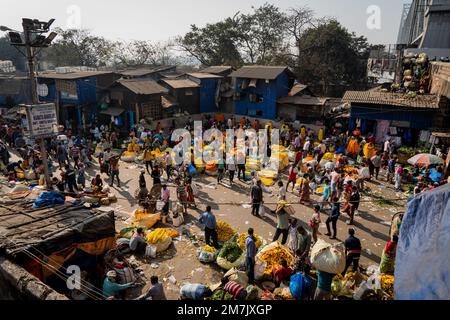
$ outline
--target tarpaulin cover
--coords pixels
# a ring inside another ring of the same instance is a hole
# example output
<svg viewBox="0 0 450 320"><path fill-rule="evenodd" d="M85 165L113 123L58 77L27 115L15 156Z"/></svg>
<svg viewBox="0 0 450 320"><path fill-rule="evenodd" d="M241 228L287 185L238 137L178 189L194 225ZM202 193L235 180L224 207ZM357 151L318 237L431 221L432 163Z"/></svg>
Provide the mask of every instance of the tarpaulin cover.
<svg viewBox="0 0 450 320"><path fill-rule="evenodd" d="M61 194L57 192L49 191L51 192L43 192L37 197L32 206L34 209L44 207L53 206L57 204L64 204L65 199L64 195Z"/></svg>
<svg viewBox="0 0 450 320"><path fill-rule="evenodd" d="M397 249L395 265L395 282L394 287L395 299L404 300L425 300L450 299L450 252L449 248L450 238L450 183L432 190L418 195L410 200L407 207L407 211L403 219L400 231L400 237Z"/></svg>

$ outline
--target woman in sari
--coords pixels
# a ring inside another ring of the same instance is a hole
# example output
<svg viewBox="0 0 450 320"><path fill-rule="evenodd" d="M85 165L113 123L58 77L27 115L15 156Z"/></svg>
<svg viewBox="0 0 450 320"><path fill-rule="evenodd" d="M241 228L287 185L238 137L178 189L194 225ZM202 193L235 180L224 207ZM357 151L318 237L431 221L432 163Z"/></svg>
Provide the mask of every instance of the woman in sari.
<svg viewBox="0 0 450 320"><path fill-rule="evenodd" d="M395 265L396 247L397 249L398 236L396 235L392 235L392 240L388 242L382 256L380 264L380 271L381 273L392 274L394 273Z"/></svg>
<svg viewBox="0 0 450 320"><path fill-rule="evenodd" d="M301 186L300 191L300 204L307 203L311 202L310 201L310 192L309 177L306 176L308 175L304 175Z"/></svg>
<svg viewBox="0 0 450 320"><path fill-rule="evenodd" d="M195 202L195 198L194 193L192 186L192 179L190 176L186 181L185 189L186 189L187 196L186 200L189 206L193 206L195 208L197 207Z"/></svg>

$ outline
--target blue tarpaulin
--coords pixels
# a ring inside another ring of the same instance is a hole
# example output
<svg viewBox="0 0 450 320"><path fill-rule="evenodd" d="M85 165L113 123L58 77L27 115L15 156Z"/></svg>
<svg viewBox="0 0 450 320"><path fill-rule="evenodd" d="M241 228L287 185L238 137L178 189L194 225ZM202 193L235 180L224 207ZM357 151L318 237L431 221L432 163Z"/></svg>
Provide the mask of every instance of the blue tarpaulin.
<svg viewBox="0 0 450 320"><path fill-rule="evenodd" d="M57 204L64 204L65 200L65 196L57 192L51 191L49 192L44 192L39 195L35 200L32 207L35 209L37 208L46 207L51 207Z"/></svg>
<svg viewBox="0 0 450 320"><path fill-rule="evenodd" d="M395 280L394 287L395 299L402 300L450 300L450 251L449 247L450 239L450 184L448 183L440 187L420 194L414 197L408 202L407 210L402 222L396 256L395 267Z"/></svg>

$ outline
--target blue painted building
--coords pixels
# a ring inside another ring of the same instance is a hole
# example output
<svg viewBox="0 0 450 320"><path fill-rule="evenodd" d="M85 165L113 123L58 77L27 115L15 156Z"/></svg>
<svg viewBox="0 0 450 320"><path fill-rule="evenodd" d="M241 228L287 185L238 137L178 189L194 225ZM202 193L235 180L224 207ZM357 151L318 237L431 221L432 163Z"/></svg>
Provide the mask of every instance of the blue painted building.
<svg viewBox="0 0 450 320"><path fill-rule="evenodd" d="M220 93L220 88L223 77L216 75L208 73L199 72L197 73L188 73L188 79L197 83L200 87L199 91L200 97L200 113L214 113L220 111L219 105Z"/></svg>
<svg viewBox="0 0 450 320"><path fill-rule="evenodd" d="M81 71L65 73L47 72L38 74L38 80L41 90L39 99L43 102L53 102L57 105L59 121L67 127L70 126L75 130L80 131L88 128L96 121L101 103L101 91L112 84L119 76L111 72L89 71Z"/></svg>
<svg viewBox="0 0 450 320"><path fill-rule="evenodd" d="M434 95L419 95L413 98L408 98L405 94L397 93L384 92L377 90L371 90L367 91L347 91L344 95L342 101L351 103L349 123L349 130L352 131L358 127L364 135L370 134L375 136L377 142L382 143L386 136L397 137L401 138L401 143L407 145L413 145L417 143L421 130L429 130L434 127L438 127L437 122L442 110L439 98Z"/></svg>
<svg viewBox="0 0 450 320"><path fill-rule="evenodd" d="M235 110L236 114L268 119L275 119L278 113L277 106L277 101L279 97L287 96L294 83L294 76L290 70L286 67L280 66L245 66L230 74L234 81L235 99Z"/></svg>

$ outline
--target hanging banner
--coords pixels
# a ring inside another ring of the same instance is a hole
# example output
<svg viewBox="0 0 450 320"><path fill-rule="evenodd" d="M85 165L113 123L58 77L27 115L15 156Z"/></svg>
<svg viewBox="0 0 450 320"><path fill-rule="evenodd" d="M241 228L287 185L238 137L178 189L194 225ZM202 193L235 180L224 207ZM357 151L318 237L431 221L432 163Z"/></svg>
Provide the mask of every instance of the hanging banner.
<svg viewBox="0 0 450 320"><path fill-rule="evenodd" d="M58 132L57 124L58 126L56 107L54 103L46 103L48 104L26 105L24 106L26 111L28 126L28 132L32 138L43 138L50 137Z"/></svg>

